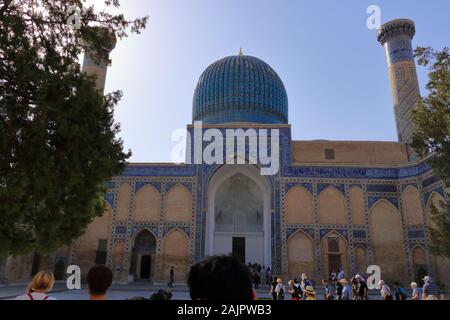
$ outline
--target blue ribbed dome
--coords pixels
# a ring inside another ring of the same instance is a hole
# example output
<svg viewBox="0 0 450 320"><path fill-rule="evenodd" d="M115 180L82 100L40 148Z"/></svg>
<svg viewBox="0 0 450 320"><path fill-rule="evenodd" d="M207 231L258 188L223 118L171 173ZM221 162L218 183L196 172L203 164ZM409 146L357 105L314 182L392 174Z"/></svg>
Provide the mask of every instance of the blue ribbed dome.
<svg viewBox="0 0 450 320"><path fill-rule="evenodd" d="M239 55L224 58L211 64L201 75L194 93L193 106L193 121L202 121L207 124L212 124L236 122L246 122L276 124L288 123L288 101L286 91L281 80L274 70L265 62L253 56Z"/></svg>

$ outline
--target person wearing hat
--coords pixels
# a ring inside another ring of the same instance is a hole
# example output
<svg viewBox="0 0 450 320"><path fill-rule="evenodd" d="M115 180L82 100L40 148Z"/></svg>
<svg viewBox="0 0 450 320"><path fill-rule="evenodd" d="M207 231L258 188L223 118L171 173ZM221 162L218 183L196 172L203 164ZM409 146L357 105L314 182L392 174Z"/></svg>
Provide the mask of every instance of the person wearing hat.
<svg viewBox="0 0 450 320"><path fill-rule="evenodd" d="M306 297L305 290L307 286L312 286L312 284L310 280L308 279L307 274L303 273L301 276L301 283L300 283L302 291L303 291L303 299L307 298Z"/></svg>
<svg viewBox="0 0 450 320"><path fill-rule="evenodd" d="M424 285L422 291L422 299L425 300L436 300L439 296L439 288L436 283L433 282L431 277L429 276L425 276L422 280L424 281Z"/></svg>
<svg viewBox="0 0 450 320"><path fill-rule="evenodd" d="M305 287L304 292L305 296L305 300L316 300L316 293L312 285L309 285Z"/></svg>
<svg viewBox="0 0 450 320"><path fill-rule="evenodd" d="M341 300L351 300L352 294L352 288L349 284L347 280L344 278L343 277L340 281L343 287L341 298Z"/></svg>

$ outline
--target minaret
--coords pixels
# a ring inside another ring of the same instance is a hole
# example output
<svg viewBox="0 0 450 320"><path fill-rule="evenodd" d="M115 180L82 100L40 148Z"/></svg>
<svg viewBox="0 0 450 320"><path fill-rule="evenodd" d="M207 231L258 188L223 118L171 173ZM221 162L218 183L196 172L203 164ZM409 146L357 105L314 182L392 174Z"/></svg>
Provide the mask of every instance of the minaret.
<svg viewBox="0 0 450 320"><path fill-rule="evenodd" d="M97 77L96 86L99 91L103 93L104 91L108 66L109 61L101 61L100 63L96 63L94 58L88 53L90 52L85 52L82 68L82 71L88 74L95 74ZM113 40L110 47L104 49L108 51L108 58L110 53L114 49L116 44L116 40L115 35L111 35ZM110 33L105 28L104 32ZM102 30L98 31L102 33Z"/></svg>
<svg viewBox="0 0 450 320"><path fill-rule="evenodd" d="M386 54L395 115L398 135L398 140L408 144L412 143L413 124L411 120L410 114L420 96L419 86L415 62L413 54L412 41L415 34L415 26L414 22L408 19L397 19L384 24L378 32L377 39L385 49ZM410 159L414 158L412 149L408 145L408 152Z"/></svg>

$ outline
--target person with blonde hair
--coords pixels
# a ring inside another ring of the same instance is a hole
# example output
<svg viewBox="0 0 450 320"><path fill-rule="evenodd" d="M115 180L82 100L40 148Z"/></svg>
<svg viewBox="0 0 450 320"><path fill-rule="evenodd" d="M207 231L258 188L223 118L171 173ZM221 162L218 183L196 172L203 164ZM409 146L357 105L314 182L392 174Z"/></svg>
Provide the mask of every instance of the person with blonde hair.
<svg viewBox="0 0 450 320"><path fill-rule="evenodd" d="M284 284L283 283L282 278L277 278L277 284L275 288L275 289L277 300L284 300L285 288Z"/></svg>
<svg viewBox="0 0 450 320"><path fill-rule="evenodd" d="M52 290L55 281L53 273L49 272L41 271L36 274L28 286L26 294L16 297L15 301L16 300L57 300L49 296L46 293Z"/></svg>
<svg viewBox="0 0 450 320"><path fill-rule="evenodd" d="M344 278L343 277L340 281L343 287L342 293L341 300L352 300L352 288L349 284L348 280Z"/></svg>
<svg viewBox="0 0 450 320"><path fill-rule="evenodd" d="M422 289L418 287L417 283L416 282L412 282L410 285L410 286L412 290L411 300L422 300Z"/></svg>

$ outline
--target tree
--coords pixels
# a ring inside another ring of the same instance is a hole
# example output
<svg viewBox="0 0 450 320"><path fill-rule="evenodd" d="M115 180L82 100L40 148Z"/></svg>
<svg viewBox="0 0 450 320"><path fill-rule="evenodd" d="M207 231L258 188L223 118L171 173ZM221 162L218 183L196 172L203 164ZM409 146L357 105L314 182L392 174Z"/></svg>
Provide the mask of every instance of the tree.
<svg viewBox="0 0 450 320"><path fill-rule="evenodd" d="M429 68L429 81L427 85L428 96L420 99L412 113L412 117L415 127L413 138L413 146L418 155L425 157L429 157L429 161L436 175L442 179L446 188L446 192L450 194L449 190L450 184L450 60L449 49L445 48L441 51L436 51L431 48L418 47L415 51L415 55L420 65ZM430 248L433 253L440 256L450 257L450 204L448 203L436 208L433 204L431 217L436 227L430 227L431 244Z"/></svg>
<svg viewBox="0 0 450 320"><path fill-rule="evenodd" d="M103 96L95 87L95 77L84 74L80 69L78 58L83 51L89 51L97 62L109 62L108 51L116 38L121 39L132 33L138 33L146 27L147 17L128 21L122 14L111 15L106 10L110 7L120 8L119 0L105 0L105 9L98 11L92 6L86 6L84 0L1 0L0 6L0 255L23 254L34 251L45 253L50 252L80 236L91 221L104 212L105 182L122 171L131 153L123 151L123 142L117 137L120 127L114 122L113 111L123 94L119 90ZM72 5L78 8L77 21L80 25L75 28L68 22L73 15Z"/></svg>

